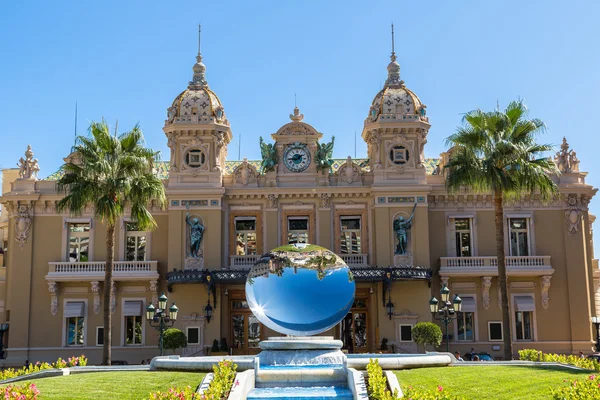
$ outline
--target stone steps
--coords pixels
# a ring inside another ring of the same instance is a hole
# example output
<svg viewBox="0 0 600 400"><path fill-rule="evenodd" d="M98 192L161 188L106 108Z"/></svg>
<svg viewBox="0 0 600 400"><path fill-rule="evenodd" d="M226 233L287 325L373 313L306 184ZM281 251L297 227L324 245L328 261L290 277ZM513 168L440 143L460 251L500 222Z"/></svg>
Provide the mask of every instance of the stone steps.
<svg viewBox="0 0 600 400"><path fill-rule="evenodd" d="M315 386L311 387L286 387L264 388L255 388L249 393L247 399L252 400L264 399L277 400L291 399L296 400L325 400L329 399L352 400L353 398L352 393L347 387L331 386Z"/></svg>
<svg viewBox="0 0 600 400"><path fill-rule="evenodd" d="M347 372L343 367L337 368L289 368L266 369L259 369L256 379L256 387L292 386L311 386L318 383L322 386L344 386L347 381Z"/></svg>

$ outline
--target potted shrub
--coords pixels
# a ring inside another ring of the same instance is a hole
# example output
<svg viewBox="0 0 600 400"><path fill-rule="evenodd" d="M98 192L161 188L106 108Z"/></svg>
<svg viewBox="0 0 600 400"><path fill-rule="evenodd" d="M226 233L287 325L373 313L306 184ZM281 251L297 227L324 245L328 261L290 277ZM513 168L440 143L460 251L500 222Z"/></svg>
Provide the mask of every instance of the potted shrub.
<svg viewBox="0 0 600 400"><path fill-rule="evenodd" d="M211 356L227 355L229 354L228 351L222 351L220 347L219 342L216 338L215 340L214 338L210 353Z"/></svg>
<svg viewBox="0 0 600 400"><path fill-rule="evenodd" d="M163 347L168 350L173 350L174 354L176 349L181 348L187 347L187 338L184 332L179 329L175 328L170 328L164 331L163 342Z"/></svg>
<svg viewBox="0 0 600 400"><path fill-rule="evenodd" d="M437 324L430 322L418 322L412 329L412 335L413 339L417 345L422 345L424 350L426 351L426 345L439 346L442 340L442 333L441 329Z"/></svg>
<svg viewBox="0 0 600 400"><path fill-rule="evenodd" d="M388 353L388 339L384 337L383 339L382 337L380 349L381 353Z"/></svg>

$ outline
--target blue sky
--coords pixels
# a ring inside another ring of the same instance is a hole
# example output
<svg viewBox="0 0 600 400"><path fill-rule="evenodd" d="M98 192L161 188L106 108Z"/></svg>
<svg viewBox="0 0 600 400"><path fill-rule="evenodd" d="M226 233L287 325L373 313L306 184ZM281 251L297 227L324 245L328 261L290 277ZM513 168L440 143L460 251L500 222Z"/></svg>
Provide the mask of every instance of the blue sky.
<svg viewBox="0 0 600 400"><path fill-rule="evenodd" d="M335 157L354 156L354 131L358 136L357 157L365 156L366 146L359 137L372 100L384 81L390 52L390 22L396 25L396 50L403 80L425 102L432 125L425 152L427 157L436 157L445 149L444 140L460 122L462 113L475 108L491 109L522 97L534 116L546 121L548 132L540 140L558 146L565 135L581 160L581 168L590 172L588 183L600 186L596 147L600 84L600 54L598 50L600 1L513 0L495 1L372 1L221 1L171 2L145 1L57 1L3 2L0 6L0 120L0 168L13 167L30 143L42 169L40 176L48 176L59 167L73 142L75 101L79 104L78 133L83 134L90 121L105 118L113 125L118 118L120 131L141 123L149 146L169 154L162 128L168 106L190 81L197 45L197 23L202 22L202 49L209 84L223 102L234 136L229 148L229 159L237 159L240 136L243 157L259 159L258 136L268 137L287 121L294 104L294 92L306 121L323 133L325 141L336 135ZM600 213L600 199L592 201L592 212Z"/></svg>

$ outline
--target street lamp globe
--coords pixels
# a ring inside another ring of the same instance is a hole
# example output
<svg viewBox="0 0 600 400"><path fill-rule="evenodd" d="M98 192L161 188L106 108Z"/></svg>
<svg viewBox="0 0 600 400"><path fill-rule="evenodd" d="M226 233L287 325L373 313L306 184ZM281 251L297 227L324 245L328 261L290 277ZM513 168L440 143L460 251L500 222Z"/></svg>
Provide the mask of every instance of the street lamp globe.
<svg viewBox="0 0 600 400"><path fill-rule="evenodd" d="M449 300L450 293L450 289L444 284L440 292L441 294L441 299L442 303L447 303Z"/></svg>
<svg viewBox="0 0 600 400"><path fill-rule="evenodd" d="M600 317L598 316L593 316L591 317L592 323L596 324L600 324Z"/></svg>
<svg viewBox="0 0 600 400"><path fill-rule="evenodd" d="M156 311L154 306L155 305L151 304L147 306L146 310L146 314L147 320L152 320L154 319L155 311Z"/></svg>
<svg viewBox="0 0 600 400"><path fill-rule="evenodd" d="M436 297L432 297L429 302L430 310L433 314L437 313L438 309L438 303L439 303Z"/></svg>
<svg viewBox="0 0 600 400"><path fill-rule="evenodd" d="M454 308L456 312L461 312L462 299L457 295L455 295L453 300Z"/></svg>
<svg viewBox="0 0 600 400"><path fill-rule="evenodd" d="M172 321L175 321L177 318L178 312L178 308L174 302L171 307L169 309L169 316Z"/></svg>
<svg viewBox="0 0 600 400"><path fill-rule="evenodd" d="M167 296L163 293L162 294L159 298L159 309L161 310L165 310L167 305L168 300Z"/></svg>

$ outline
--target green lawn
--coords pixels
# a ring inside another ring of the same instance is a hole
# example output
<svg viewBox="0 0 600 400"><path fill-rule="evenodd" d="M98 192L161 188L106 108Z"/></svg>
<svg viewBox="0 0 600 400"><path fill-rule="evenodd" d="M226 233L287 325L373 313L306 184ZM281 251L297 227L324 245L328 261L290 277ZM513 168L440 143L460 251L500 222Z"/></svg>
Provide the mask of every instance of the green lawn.
<svg viewBox="0 0 600 400"><path fill-rule="evenodd" d="M176 372L118 371L120 372L100 372L77 374L73 375L32 380L37 386L40 391L40 399L89 399L97 400L108 399L139 400L148 398L149 393L158 390L165 391L172 387L183 388L190 385L194 390L206 374L202 373ZM27 381L15 383L20 386Z"/></svg>
<svg viewBox="0 0 600 400"><path fill-rule="evenodd" d="M425 368L409 370L395 371L401 387L410 386L417 388L436 390L439 385L452 394L458 395L468 399L493 399L506 400L525 399L529 400L550 398L550 387L554 387L564 384L562 380L585 379L594 372L570 370L558 367L499 366L454 367Z"/></svg>

